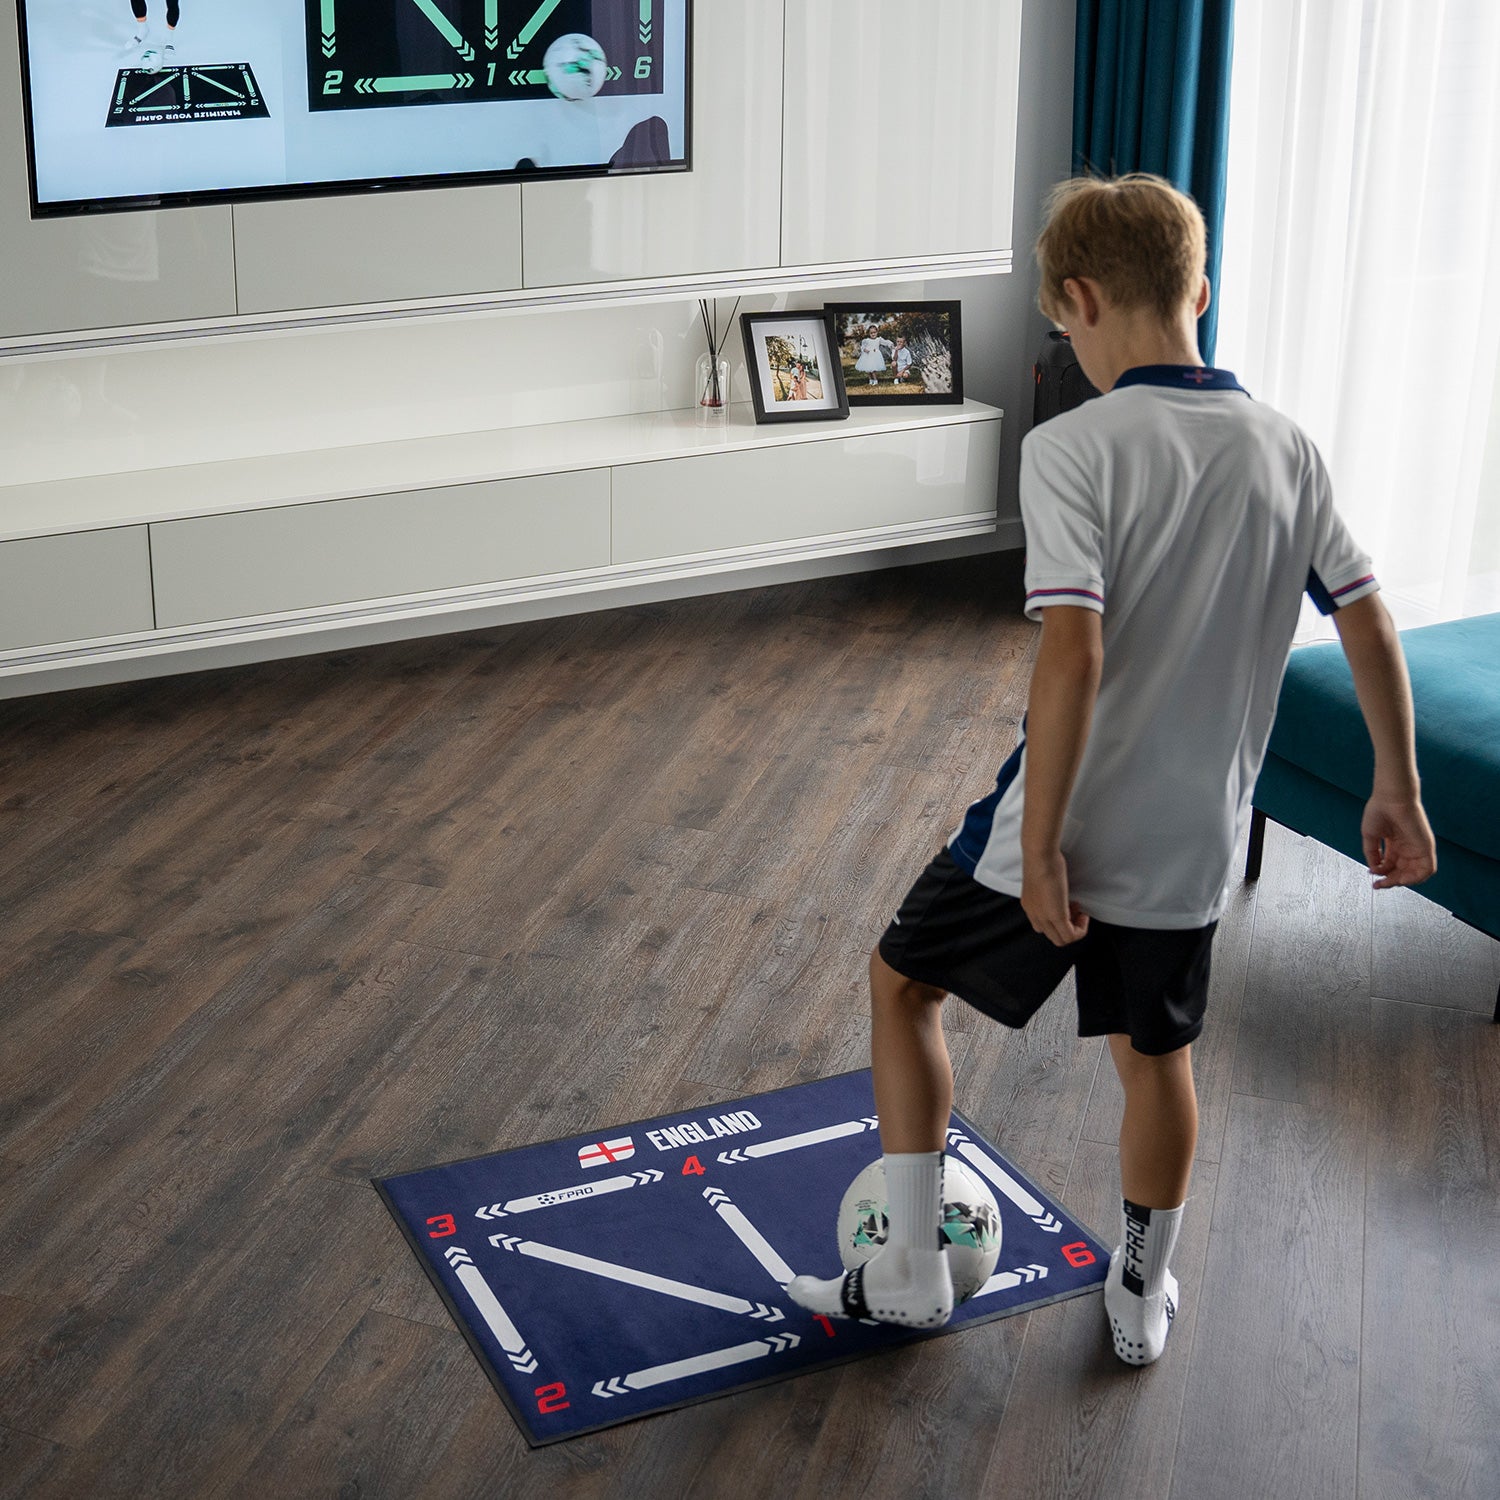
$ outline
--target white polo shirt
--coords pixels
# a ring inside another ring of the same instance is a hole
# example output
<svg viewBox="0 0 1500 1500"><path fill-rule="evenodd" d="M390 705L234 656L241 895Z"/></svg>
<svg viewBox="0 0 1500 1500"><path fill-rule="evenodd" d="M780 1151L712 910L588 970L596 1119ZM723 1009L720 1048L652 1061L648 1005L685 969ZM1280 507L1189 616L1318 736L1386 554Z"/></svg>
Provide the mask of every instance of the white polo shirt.
<svg viewBox="0 0 1500 1500"><path fill-rule="evenodd" d="M1089 914L1112 924L1158 929L1191 929L1218 919L1225 905L1233 848L1262 764L1304 588L1326 613L1377 589L1369 559L1353 542L1333 507L1329 481L1315 446L1289 418L1250 399L1229 372L1185 366L1147 366L1127 371L1110 392L1031 431L1023 442L1020 495L1027 545L1026 614L1035 621L1049 604L1079 605L1102 613L1103 670L1090 732L1063 826L1071 896ZM955 861L991 889L1019 896L1027 752L1023 738L988 795L973 805L949 844Z"/></svg>

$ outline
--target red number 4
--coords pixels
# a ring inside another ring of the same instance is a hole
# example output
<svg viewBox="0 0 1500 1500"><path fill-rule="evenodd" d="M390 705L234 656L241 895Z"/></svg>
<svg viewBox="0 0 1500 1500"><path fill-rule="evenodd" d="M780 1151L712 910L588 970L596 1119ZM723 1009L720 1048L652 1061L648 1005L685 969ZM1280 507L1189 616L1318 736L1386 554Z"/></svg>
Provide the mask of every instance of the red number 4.
<svg viewBox="0 0 1500 1500"><path fill-rule="evenodd" d="M695 1154L684 1162L681 1175L704 1175L706 1171Z"/></svg>
<svg viewBox="0 0 1500 1500"><path fill-rule="evenodd" d="M1060 1247L1060 1252L1067 1262L1074 1267L1082 1267L1095 1263L1096 1257L1085 1242L1079 1241Z"/></svg>

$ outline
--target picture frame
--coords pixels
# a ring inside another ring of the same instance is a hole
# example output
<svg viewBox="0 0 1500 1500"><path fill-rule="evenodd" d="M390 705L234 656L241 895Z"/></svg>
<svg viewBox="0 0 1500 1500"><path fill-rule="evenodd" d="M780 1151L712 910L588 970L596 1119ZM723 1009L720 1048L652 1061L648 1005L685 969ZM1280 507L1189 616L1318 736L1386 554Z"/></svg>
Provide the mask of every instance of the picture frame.
<svg viewBox="0 0 1500 1500"><path fill-rule="evenodd" d="M833 332L833 322L826 310L744 313L740 319L756 423L846 419L850 411Z"/></svg>
<svg viewBox="0 0 1500 1500"><path fill-rule="evenodd" d="M963 400L961 305L960 301L871 301L828 304L825 309L833 319L841 372L851 405L961 404Z"/></svg>

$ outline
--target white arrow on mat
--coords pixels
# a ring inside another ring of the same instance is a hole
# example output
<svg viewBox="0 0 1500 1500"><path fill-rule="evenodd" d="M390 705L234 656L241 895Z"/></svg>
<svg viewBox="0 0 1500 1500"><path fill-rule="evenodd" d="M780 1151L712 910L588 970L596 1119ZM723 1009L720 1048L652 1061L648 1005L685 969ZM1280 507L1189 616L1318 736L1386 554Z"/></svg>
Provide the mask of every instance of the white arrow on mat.
<svg viewBox="0 0 1500 1500"><path fill-rule="evenodd" d="M793 1135L719 1153L718 1162L725 1164L736 1164L746 1160L757 1159L842 1138L879 1127L877 1116L864 1118Z"/></svg>
<svg viewBox="0 0 1500 1500"><path fill-rule="evenodd" d="M595 1395L606 1398L648 1388L778 1353L797 1346L800 1342L799 1335L783 1333L646 1369L595 1383L592 1389Z"/></svg>
<svg viewBox="0 0 1500 1500"><path fill-rule="evenodd" d="M508 1251L696 1303L770 1322L780 1321L786 1316L781 1309L613 1263L509 1235L498 1234L490 1237L491 1245Z"/></svg>
<svg viewBox="0 0 1500 1500"><path fill-rule="evenodd" d="M598 1180L575 1183L563 1188L481 1207L475 1211L475 1217L488 1220L581 1200L662 1181L664 1174L655 1168Z"/></svg>
<svg viewBox="0 0 1500 1500"><path fill-rule="evenodd" d="M971 1141L964 1140L958 1147L958 1154L968 1161L1024 1213L1046 1233L1060 1233L1062 1222L1027 1189Z"/></svg>
<svg viewBox="0 0 1500 1500"><path fill-rule="evenodd" d="M461 1262L449 1251L448 1255L456 1275L482 1318L513 1366L523 1373L532 1373L538 1368L537 1361L517 1328L498 1300L480 1271L467 1257L465 1252L458 1252L466 1258Z"/></svg>
<svg viewBox="0 0 1500 1500"><path fill-rule="evenodd" d="M978 1289L969 1300L1043 1279L1048 1275L1047 1267L1033 1263L1012 1270L995 1274Z"/></svg>
<svg viewBox="0 0 1500 1500"><path fill-rule="evenodd" d="M728 1194L714 1187L704 1187L703 1196L714 1208L716 1212L775 1281L784 1288L793 1278L795 1273L758 1229L730 1199Z"/></svg>

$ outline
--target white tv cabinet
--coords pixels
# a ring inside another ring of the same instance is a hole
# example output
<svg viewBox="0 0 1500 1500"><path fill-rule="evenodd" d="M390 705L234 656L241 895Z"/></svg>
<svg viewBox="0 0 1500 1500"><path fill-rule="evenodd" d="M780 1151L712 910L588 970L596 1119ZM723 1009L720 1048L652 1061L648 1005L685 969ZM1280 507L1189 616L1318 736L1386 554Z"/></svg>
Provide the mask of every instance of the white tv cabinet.
<svg viewBox="0 0 1500 1500"><path fill-rule="evenodd" d="M773 566L995 532L1001 410L969 400L961 405L855 411L847 421L755 425L749 406L734 408L723 431L698 428L692 410L674 410L0 487L0 698L483 626L708 589Z"/></svg>

